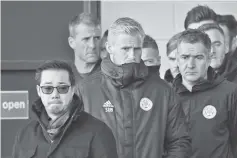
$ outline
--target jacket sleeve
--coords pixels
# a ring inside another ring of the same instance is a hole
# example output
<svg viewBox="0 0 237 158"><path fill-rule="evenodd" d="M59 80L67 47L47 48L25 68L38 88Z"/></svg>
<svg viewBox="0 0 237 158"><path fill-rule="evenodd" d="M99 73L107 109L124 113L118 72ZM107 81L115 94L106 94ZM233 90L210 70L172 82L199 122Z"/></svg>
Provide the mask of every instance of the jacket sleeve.
<svg viewBox="0 0 237 158"><path fill-rule="evenodd" d="M176 95L172 90L170 95L168 112L166 128L165 145L164 143L165 150L165 154L164 158L187 158L191 157L189 156L191 151L191 139L189 135L188 125L186 121L183 109L181 105L177 100L177 96Z"/></svg>
<svg viewBox="0 0 237 158"><path fill-rule="evenodd" d="M228 119L229 125L230 137L231 147L235 158L237 157L237 91L236 91L234 96L235 97L230 100L233 100L231 106L231 108L229 110L229 114L228 118L230 119Z"/></svg>
<svg viewBox="0 0 237 158"><path fill-rule="evenodd" d="M19 155L19 140L20 132L18 132L15 138L15 141L13 147L12 154L12 158L18 158L19 157L18 153Z"/></svg>
<svg viewBox="0 0 237 158"><path fill-rule="evenodd" d="M94 137L91 144L91 150L90 152L91 158L118 158L116 144L116 142L111 130L110 129L105 123L103 129L98 132Z"/></svg>

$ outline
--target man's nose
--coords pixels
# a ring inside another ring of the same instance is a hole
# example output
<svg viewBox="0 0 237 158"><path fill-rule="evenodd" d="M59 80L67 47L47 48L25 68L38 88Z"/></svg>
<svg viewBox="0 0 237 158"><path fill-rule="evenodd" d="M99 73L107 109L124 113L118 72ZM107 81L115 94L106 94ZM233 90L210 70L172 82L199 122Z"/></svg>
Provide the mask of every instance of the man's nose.
<svg viewBox="0 0 237 158"><path fill-rule="evenodd" d="M135 59L135 50L133 48L129 50L128 54L128 58L131 59Z"/></svg>
<svg viewBox="0 0 237 158"><path fill-rule="evenodd" d="M195 59L191 58L188 60L188 67L191 68L195 68L196 64L195 63Z"/></svg>
<svg viewBox="0 0 237 158"><path fill-rule="evenodd" d="M57 89L55 87L51 95L52 97L57 98L59 97L59 93Z"/></svg>
<svg viewBox="0 0 237 158"><path fill-rule="evenodd" d="M94 48L96 44L95 43L95 39L94 38L90 38L88 42L88 45L92 48Z"/></svg>
<svg viewBox="0 0 237 158"><path fill-rule="evenodd" d="M215 46L211 46L211 55L212 55L216 53L216 49Z"/></svg>

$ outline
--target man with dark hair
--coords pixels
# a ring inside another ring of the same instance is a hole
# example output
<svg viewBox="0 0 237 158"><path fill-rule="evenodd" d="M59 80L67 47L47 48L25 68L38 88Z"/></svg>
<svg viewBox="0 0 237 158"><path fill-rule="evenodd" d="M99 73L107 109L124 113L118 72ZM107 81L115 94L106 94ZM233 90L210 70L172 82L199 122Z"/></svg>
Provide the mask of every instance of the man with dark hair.
<svg viewBox="0 0 237 158"><path fill-rule="evenodd" d="M189 121L189 128L192 141L192 151L189 158L237 158L237 139L236 135L237 131L237 85L227 81L221 76L216 75L213 69L209 66L211 62L211 41L208 35L196 29L190 29L183 32L178 42L177 60L180 72L180 74L176 77L173 85L180 98L186 117L188 123Z"/></svg>
<svg viewBox="0 0 237 158"><path fill-rule="evenodd" d="M100 21L96 17L91 14L87 13L82 13L73 17L69 24L69 35L68 39L69 45L73 50L75 59L74 63L75 63L77 79L80 81L86 77L90 76L99 71L100 67L100 49L99 45L101 33Z"/></svg>
<svg viewBox="0 0 237 158"><path fill-rule="evenodd" d="M222 30L218 24L213 23L211 24L205 24L199 27L199 29L207 34L211 40L211 53L212 53L210 65L215 71L217 73L220 75L224 76L228 81L232 82L237 83L237 63L236 59L231 57L229 53L227 53L228 48L229 46L225 43L224 34L223 30Z"/></svg>
<svg viewBox="0 0 237 158"><path fill-rule="evenodd" d="M75 77L71 68L70 65L62 61L49 61L40 66L36 71L35 80L36 78L37 84L36 88L39 97L32 106L32 110L36 117L36 120L31 121L26 127L24 127L16 137L13 152L13 158L25 158L29 157L48 158L83 157L98 158L117 158L116 144L112 132L105 123L100 121L89 114L83 111L83 104L79 97L74 93L75 87Z"/></svg>
<svg viewBox="0 0 237 158"><path fill-rule="evenodd" d="M198 5L190 10L187 14L185 19L184 24L185 29L192 28L192 29L196 29L200 26L207 23L215 23L216 21L216 13L212 9L207 6Z"/></svg>
<svg viewBox="0 0 237 158"><path fill-rule="evenodd" d="M232 56L236 56L237 58L237 36L237 22L234 16L232 15L217 15L217 22L224 32L225 40L226 44L230 47L228 47L228 52L231 53Z"/></svg>
<svg viewBox="0 0 237 158"><path fill-rule="evenodd" d="M108 40L106 44L106 48L109 54L106 58L102 60L101 67L101 74L91 80L80 86L80 90L85 106L85 110L106 123L111 128L116 139L119 158L159 158L163 157L168 158L189 158L190 141L184 116L182 107L176 99L176 95L172 88L165 83L158 75L152 75L148 70L141 58L143 42L145 35L144 31L140 23L128 17L124 17L116 20L108 29Z"/></svg>
<svg viewBox="0 0 237 158"><path fill-rule="evenodd" d="M171 37L171 38L166 45L166 51L167 49L166 53L168 58L169 69L165 72L164 79L165 81L171 85L172 85L174 79L179 73L178 65L177 64L176 60L177 46L179 38L181 34L182 33L178 33Z"/></svg>
<svg viewBox="0 0 237 158"><path fill-rule="evenodd" d="M150 73L155 73L159 75L160 63L160 59L158 46L156 42L151 36L147 35L145 35L145 36L142 49L142 55L141 57L145 65L147 66Z"/></svg>
<svg viewBox="0 0 237 158"><path fill-rule="evenodd" d="M103 59L107 57L108 53L106 49L105 44L107 41L108 34L108 30L106 30L103 35L100 41L100 58Z"/></svg>

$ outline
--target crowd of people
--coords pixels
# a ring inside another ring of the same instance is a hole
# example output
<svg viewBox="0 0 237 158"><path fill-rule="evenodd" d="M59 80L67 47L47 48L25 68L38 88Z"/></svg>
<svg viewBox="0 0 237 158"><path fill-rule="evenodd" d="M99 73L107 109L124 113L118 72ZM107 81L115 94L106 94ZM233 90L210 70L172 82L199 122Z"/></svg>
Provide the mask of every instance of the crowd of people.
<svg viewBox="0 0 237 158"><path fill-rule="evenodd" d="M169 62L169 69L165 72L164 80L160 78L159 70L160 66L160 57L157 43L151 36L146 34L141 24L137 21L128 17L121 17L114 21L102 36L100 22L93 14L85 13L78 14L70 21L68 42L74 53L74 63L70 64L62 61L47 61L36 70L35 78L37 82L36 88L39 97L31 107L36 119L32 121L17 134L13 150L13 158L39 157L56 158L76 157L91 158L237 158L237 23L234 15L220 15L207 6L198 5L188 12L184 22L185 31L180 32L171 37L167 44L166 54Z"/></svg>

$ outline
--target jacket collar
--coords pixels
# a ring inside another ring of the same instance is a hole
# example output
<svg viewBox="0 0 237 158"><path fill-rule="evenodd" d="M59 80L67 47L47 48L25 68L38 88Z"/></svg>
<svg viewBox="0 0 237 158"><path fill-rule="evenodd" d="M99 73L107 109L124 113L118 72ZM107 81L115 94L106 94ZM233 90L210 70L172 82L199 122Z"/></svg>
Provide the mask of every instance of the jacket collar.
<svg viewBox="0 0 237 158"><path fill-rule="evenodd" d="M113 85L117 87L125 87L132 83L140 83L144 82L148 75L148 69L145 65L141 59L141 61L140 63L136 63L124 64L120 66L115 65L111 60L110 57L106 57L108 58L103 59L101 65L101 69L102 73L109 77L111 80Z"/></svg>
<svg viewBox="0 0 237 158"><path fill-rule="evenodd" d="M232 80L231 78L235 76L237 73L237 62L236 58L232 57L230 53L227 53L225 56L225 58L222 65L221 66L218 71L218 74L224 76L226 79L231 81Z"/></svg>
<svg viewBox="0 0 237 158"><path fill-rule="evenodd" d="M172 74L170 69L168 69L165 73L164 77L165 81L167 81L169 83L173 83L174 79L173 75Z"/></svg>
<svg viewBox="0 0 237 158"><path fill-rule="evenodd" d="M160 65L155 65L157 66L147 66L148 68L149 73L151 74L155 74L160 75L159 71L160 69Z"/></svg>
<svg viewBox="0 0 237 158"><path fill-rule="evenodd" d="M99 60L98 60L96 64L93 68L91 72L83 74L78 72L77 67L76 69L75 63L72 68L73 68L73 72L76 76L76 78L78 81L79 82L89 76L100 70L101 59Z"/></svg>

